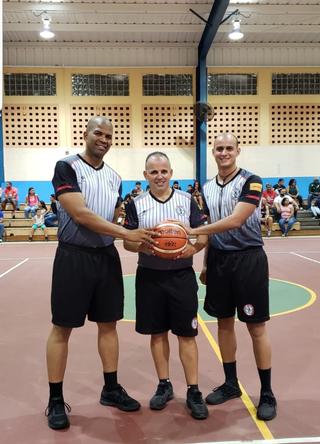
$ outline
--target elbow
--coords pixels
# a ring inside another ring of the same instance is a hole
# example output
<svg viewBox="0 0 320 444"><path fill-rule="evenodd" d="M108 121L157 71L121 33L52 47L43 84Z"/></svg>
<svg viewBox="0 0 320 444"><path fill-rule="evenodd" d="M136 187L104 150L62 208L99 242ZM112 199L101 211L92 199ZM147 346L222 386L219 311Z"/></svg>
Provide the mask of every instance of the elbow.
<svg viewBox="0 0 320 444"><path fill-rule="evenodd" d="M245 220L243 220L240 218L236 218L233 220L232 229L238 229L244 224Z"/></svg>

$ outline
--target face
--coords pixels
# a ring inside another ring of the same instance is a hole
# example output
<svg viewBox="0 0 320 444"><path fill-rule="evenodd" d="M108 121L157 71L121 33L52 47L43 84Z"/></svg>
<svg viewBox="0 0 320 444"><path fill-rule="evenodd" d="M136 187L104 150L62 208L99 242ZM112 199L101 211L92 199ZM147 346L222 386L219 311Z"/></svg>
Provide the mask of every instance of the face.
<svg viewBox="0 0 320 444"><path fill-rule="evenodd" d="M236 163L236 158L240 153L240 149L237 145L237 140L230 134L224 134L219 136L215 139L213 151L212 152L218 167L218 169L227 169L233 167L235 167Z"/></svg>
<svg viewBox="0 0 320 444"><path fill-rule="evenodd" d="M170 188L170 184L169 183L172 176L173 172L171 168L170 163L165 157L159 157L153 156L148 159L144 173L144 178L148 181L150 188L151 192L155 193L164 191Z"/></svg>
<svg viewBox="0 0 320 444"><path fill-rule="evenodd" d="M267 185L266 188L267 191L271 191L272 188L271 185Z"/></svg>
<svg viewBox="0 0 320 444"><path fill-rule="evenodd" d="M34 194L35 193L35 189L33 188L30 189L30 194Z"/></svg>
<svg viewBox="0 0 320 444"><path fill-rule="evenodd" d="M109 150L112 144L113 129L111 124L97 121L96 124L91 126L84 134L84 139L86 142L86 154L96 159L102 159Z"/></svg>

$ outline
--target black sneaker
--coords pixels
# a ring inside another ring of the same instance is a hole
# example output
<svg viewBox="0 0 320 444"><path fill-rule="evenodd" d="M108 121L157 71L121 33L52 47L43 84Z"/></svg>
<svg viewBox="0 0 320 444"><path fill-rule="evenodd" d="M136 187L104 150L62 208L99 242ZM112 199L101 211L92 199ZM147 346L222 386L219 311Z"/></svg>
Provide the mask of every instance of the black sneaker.
<svg viewBox="0 0 320 444"><path fill-rule="evenodd" d="M48 426L52 429L56 429L54 430L68 428L70 424L66 409L68 413L71 411L71 407L66 403L64 402L63 398L57 397L59 398L53 398L49 399L49 403L46 409L45 414L48 419Z"/></svg>
<svg viewBox="0 0 320 444"><path fill-rule="evenodd" d="M238 385L232 385L228 383L224 383L224 384L214 389L212 393L211 393L206 397L206 401L208 404L215 405L221 404L225 402L234 398L241 397L242 393Z"/></svg>
<svg viewBox="0 0 320 444"><path fill-rule="evenodd" d="M104 385L101 395L100 403L105 406L112 406L116 407L121 410L129 412L138 410L141 406L140 403L128 395L124 388L119 384L118 387L111 391L107 391Z"/></svg>
<svg viewBox="0 0 320 444"><path fill-rule="evenodd" d="M196 419L206 419L208 416L208 409L203 399L202 394L199 390L188 390L187 395L187 400L186 402L187 406L191 411L191 416Z"/></svg>
<svg viewBox="0 0 320 444"><path fill-rule="evenodd" d="M166 405L169 400L173 399L174 395L173 394L173 388L171 383L170 381L168 382L160 382L154 395L150 400L149 405L151 410L162 410Z"/></svg>
<svg viewBox="0 0 320 444"><path fill-rule="evenodd" d="M273 419L276 417L277 413L277 403L275 398L272 392L261 392L259 404L257 410L257 418L264 421L268 421Z"/></svg>

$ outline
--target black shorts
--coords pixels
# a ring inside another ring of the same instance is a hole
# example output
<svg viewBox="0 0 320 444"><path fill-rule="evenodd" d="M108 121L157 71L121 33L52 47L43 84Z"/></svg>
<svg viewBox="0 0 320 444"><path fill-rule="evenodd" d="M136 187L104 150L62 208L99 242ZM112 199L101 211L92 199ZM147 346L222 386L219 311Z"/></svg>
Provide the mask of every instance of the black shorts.
<svg viewBox="0 0 320 444"><path fill-rule="evenodd" d="M258 323L266 321L270 319L269 312L269 280L268 263L266 255L262 247L258 247L242 251L222 251L209 248L207 260L207 287L204 308L208 314L217 318L225 318L235 316L236 309L239 320L248 323Z"/></svg>
<svg viewBox="0 0 320 444"><path fill-rule="evenodd" d="M56 325L70 328L83 326L87 314L88 320L96 322L112 322L123 318L124 292L121 265L118 252L113 244L103 248L88 248L59 243L56 253L53 270L51 299L52 317L52 323Z"/></svg>
<svg viewBox="0 0 320 444"><path fill-rule="evenodd" d="M191 337L198 335L197 322L198 299L197 294L198 286L193 268L189 267L184 269L176 270L154 270L138 266L136 277L136 331L142 334L158 334L166 332L170 330L177 336Z"/></svg>

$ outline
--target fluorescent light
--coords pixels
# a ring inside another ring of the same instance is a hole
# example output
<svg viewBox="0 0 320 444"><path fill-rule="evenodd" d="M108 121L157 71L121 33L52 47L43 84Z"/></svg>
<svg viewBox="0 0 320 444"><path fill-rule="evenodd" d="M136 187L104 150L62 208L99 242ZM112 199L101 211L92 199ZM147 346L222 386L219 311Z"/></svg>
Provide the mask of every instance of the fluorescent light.
<svg viewBox="0 0 320 444"><path fill-rule="evenodd" d="M43 29L39 34L42 38L46 39L50 39L54 37L56 35L50 30L50 26L51 18L49 17L43 17L42 19L43 25Z"/></svg>
<svg viewBox="0 0 320 444"><path fill-rule="evenodd" d="M237 19L233 21L233 30L229 33L228 37L232 40L234 40L234 41L242 39L244 35L241 31L240 28L240 20Z"/></svg>

